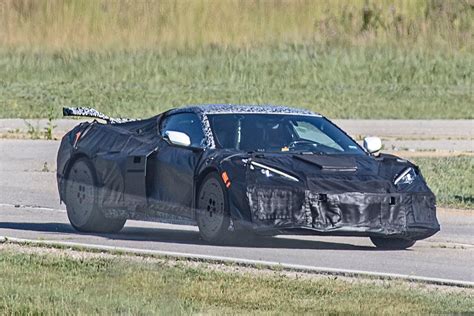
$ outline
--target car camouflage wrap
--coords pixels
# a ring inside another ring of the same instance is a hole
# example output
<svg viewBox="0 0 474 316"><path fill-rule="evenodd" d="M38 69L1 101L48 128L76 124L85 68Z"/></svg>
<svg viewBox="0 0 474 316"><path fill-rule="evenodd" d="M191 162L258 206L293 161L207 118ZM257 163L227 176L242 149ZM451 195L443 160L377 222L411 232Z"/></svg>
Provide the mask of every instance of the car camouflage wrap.
<svg viewBox="0 0 474 316"><path fill-rule="evenodd" d="M230 192L235 216L242 216L243 223L250 223L262 230L279 228L283 230L305 228L321 233L331 233L345 235L365 235L369 234L394 235L418 239L427 237L440 230L436 219L435 198L420 175L405 188L399 188L391 181L404 170L411 167L419 173L418 169L407 161L388 155L383 155L379 158L365 157L356 160L352 157L341 157L336 166L325 157L287 154L289 155L258 155L226 163L224 169L233 171L228 173L234 187ZM284 172L292 178L273 173L272 169ZM244 172L244 177L233 176Z"/></svg>
<svg viewBox="0 0 474 316"><path fill-rule="evenodd" d="M426 238L440 230L436 215L435 197L427 185L418 167L408 161L391 155L383 154L376 157L369 154L325 154L310 152L249 152L240 150L218 148L209 121L210 115L218 113L269 113L285 115L321 116L309 111L277 106L202 105L175 109L151 118L120 123L99 113L70 108L65 109L64 115L89 116L107 120L106 124L95 121L81 123L63 137L58 154L57 174L60 197L65 201L67 183L71 167L78 159L85 158L93 166L98 194L96 202L106 218L127 218L188 223L194 223L198 212L206 212L196 207L198 189L208 174L219 174L225 188L232 228L250 229L262 234L296 233L365 236L399 237L414 240ZM161 135L160 126L166 117L177 113L194 113L199 118L205 139L202 146L177 146Z"/></svg>

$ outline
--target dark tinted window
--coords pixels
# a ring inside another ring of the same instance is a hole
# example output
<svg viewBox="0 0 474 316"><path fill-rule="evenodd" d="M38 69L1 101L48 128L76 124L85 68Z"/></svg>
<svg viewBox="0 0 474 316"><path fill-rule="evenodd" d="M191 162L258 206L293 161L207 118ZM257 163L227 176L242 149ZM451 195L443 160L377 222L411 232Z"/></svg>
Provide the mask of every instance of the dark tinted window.
<svg viewBox="0 0 474 316"><path fill-rule="evenodd" d="M196 114L192 113L183 113L179 114L174 114L169 116L165 118L161 125L161 135L165 135L165 131L176 131L186 133L190 137L191 141L191 146L196 146L201 147L205 144L205 139L203 131L201 122L199 118Z"/></svg>
<svg viewBox="0 0 474 316"><path fill-rule="evenodd" d="M208 116L215 140L218 148L231 148L245 151L272 152L296 152L307 151L319 153L355 153L364 154L363 150L350 138L325 118L316 116L269 114L217 114Z"/></svg>

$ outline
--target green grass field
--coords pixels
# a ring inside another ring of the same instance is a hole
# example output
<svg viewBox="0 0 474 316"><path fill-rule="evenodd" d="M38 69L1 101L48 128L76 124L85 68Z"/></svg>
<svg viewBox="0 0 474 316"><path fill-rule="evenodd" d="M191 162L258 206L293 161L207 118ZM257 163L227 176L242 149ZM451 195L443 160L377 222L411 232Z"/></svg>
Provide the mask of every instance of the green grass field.
<svg viewBox="0 0 474 316"><path fill-rule="evenodd" d="M329 48L323 49L316 46L297 46L245 49L209 49L198 51L179 53L145 51L135 52L88 53L82 52L40 53L0 52L0 118L17 117L27 118L38 117L48 117L51 110L56 118L60 116L62 106L91 106L112 116L133 117L144 117L154 115L164 110L185 104L206 103L232 103L255 104L269 103L306 107L332 118L408 118L447 119L474 118L472 79L474 54L432 52L425 53L384 48Z"/></svg>
<svg viewBox="0 0 474 316"><path fill-rule="evenodd" d="M192 313L229 314L247 314L251 313L278 314L298 313L403 314L453 313L468 312L474 309L472 291L450 291L410 286L406 283L396 282L371 283L342 281L333 278L311 279L294 279L276 272L272 274L255 274L212 271L204 266L194 267L183 264L173 267L162 262L129 260L120 257L110 258L73 258L66 255L44 255L13 252L0 248L0 314L188 314Z"/></svg>
<svg viewBox="0 0 474 316"><path fill-rule="evenodd" d="M420 168L427 182L437 197L437 204L440 206L470 209L474 209L474 157L444 157L442 158L416 158L412 159Z"/></svg>
<svg viewBox="0 0 474 316"><path fill-rule="evenodd" d="M284 104L309 108L335 118L474 118L473 95L474 44L472 37L474 14L473 6L467 1L445 0L365 0L343 1L284 0L278 1L237 0L129 1L86 0L66 1L3 0L0 5L0 56L0 118L17 117L25 118L59 116L61 105L93 106L110 115L140 117L152 115L169 108L192 103L265 103Z"/></svg>

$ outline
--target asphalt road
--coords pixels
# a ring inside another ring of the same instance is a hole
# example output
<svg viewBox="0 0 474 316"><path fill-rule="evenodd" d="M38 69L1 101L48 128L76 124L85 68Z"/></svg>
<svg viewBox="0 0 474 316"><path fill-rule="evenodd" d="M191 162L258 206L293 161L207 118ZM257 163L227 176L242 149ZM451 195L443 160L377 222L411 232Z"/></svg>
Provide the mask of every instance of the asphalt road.
<svg viewBox="0 0 474 316"><path fill-rule="evenodd" d="M413 275L474 282L474 217L471 212L455 211L439 211L439 217L443 231L428 239L417 243L412 249L405 251L381 251L373 247L368 238L289 236L262 239L249 245L212 246L200 240L196 228L191 226L179 226L166 224L129 221L123 231L118 234L82 234L75 232L69 224L63 205L59 205L55 179L55 157L59 143L54 141L8 140L0 140L0 236L34 239L68 241L92 244L179 252L197 254L222 256L324 267Z"/></svg>

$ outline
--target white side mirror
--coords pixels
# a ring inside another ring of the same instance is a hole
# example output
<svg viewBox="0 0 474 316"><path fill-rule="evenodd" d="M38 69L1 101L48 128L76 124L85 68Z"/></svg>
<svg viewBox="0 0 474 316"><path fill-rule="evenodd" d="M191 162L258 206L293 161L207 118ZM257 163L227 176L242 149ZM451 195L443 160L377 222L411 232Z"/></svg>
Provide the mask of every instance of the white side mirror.
<svg viewBox="0 0 474 316"><path fill-rule="evenodd" d="M365 137L363 143L363 147L371 154L378 156L380 151L382 148L382 143L380 138L378 137Z"/></svg>
<svg viewBox="0 0 474 316"><path fill-rule="evenodd" d="M187 147L191 145L191 141L189 136L185 133L176 131L167 131L166 130L165 135L169 140L172 144L178 145L181 146L185 146Z"/></svg>

